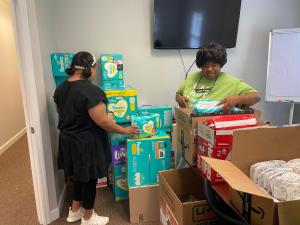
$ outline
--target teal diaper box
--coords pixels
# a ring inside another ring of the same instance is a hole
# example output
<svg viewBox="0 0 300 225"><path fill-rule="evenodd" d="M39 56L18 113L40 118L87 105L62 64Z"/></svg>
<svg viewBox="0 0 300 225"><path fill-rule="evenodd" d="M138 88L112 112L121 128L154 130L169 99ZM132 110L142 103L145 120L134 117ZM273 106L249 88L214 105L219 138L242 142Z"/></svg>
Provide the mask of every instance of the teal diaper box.
<svg viewBox="0 0 300 225"><path fill-rule="evenodd" d="M143 138L150 137L156 135L158 130L160 126L160 115L158 114L147 114L149 115L139 116L132 116L132 126L135 126L139 128L140 132L140 134L137 134L138 139L139 138Z"/></svg>
<svg viewBox="0 0 300 225"><path fill-rule="evenodd" d="M127 145L127 139L132 138L132 136L131 135L127 135L119 134L114 132L110 132L109 135L110 145L112 146ZM131 126L131 123L120 123L117 125L119 125L123 127Z"/></svg>
<svg viewBox="0 0 300 225"><path fill-rule="evenodd" d="M102 81L102 89L109 90L115 90L121 88L125 86L124 80L112 80L108 81Z"/></svg>
<svg viewBox="0 0 300 225"><path fill-rule="evenodd" d="M100 56L101 71L102 77L102 81L120 80L124 80L123 63L123 59L122 55L118 54L106 54Z"/></svg>
<svg viewBox="0 0 300 225"><path fill-rule="evenodd" d="M69 67L72 61L74 54L70 53L54 53L50 55L51 59L52 71L53 76L55 80L56 86L58 86L67 78L67 74L65 73L65 69Z"/></svg>
<svg viewBox="0 0 300 225"><path fill-rule="evenodd" d="M114 114L114 121L118 123L131 122L131 117L137 114L137 93L136 89L135 89L130 86L126 86L126 87L116 90L109 90L103 89L106 94L108 101L107 107L108 111L112 111Z"/></svg>
<svg viewBox="0 0 300 225"><path fill-rule="evenodd" d="M67 76L66 72L65 74L65 69L69 67L72 61L74 54L70 53L54 53L50 55L51 59L52 70L52 74L55 76Z"/></svg>
<svg viewBox="0 0 300 225"><path fill-rule="evenodd" d="M160 129L165 131L168 132L172 132L173 128L172 121L173 114L172 116L172 107L168 105L162 106L158 106L147 105L143 106L139 106L138 109L138 114L139 116L151 114L156 113L160 115Z"/></svg>
<svg viewBox="0 0 300 225"><path fill-rule="evenodd" d="M120 201L128 199L128 193L127 174L127 166L125 165L121 165L117 166L114 166L113 169L113 188L115 199L116 201Z"/></svg>
<svg viewBox="0 0 300 225"><path fill-rule="evenodd" d="M154 136L148 138L132 139L127 139L127 147L128 151L127 155L128 173L128 187L135 187L153 184L158 184L158 172L164 170L170 169L170 155L171 145L170 138L165 132L161 132Z"/></svg>

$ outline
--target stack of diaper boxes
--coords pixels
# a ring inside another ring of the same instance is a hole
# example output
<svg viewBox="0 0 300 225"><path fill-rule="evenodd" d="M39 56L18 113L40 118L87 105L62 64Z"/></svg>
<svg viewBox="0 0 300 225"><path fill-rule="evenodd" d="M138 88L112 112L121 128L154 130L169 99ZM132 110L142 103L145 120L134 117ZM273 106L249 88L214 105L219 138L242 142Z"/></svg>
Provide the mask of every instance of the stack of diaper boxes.
<svg viewBox="0 0 300 225"><path fill-rule="evenodd" d="M56 85L57 86L58 86L66 79L67 75L65 72L65 69L71 64L74 54L70 53L54 53L50 55L52 68L52 72Z"/></svg>
<svg viewBox="0 0 300 225"><path fill-rule="evenodd" d="M101 72L101 79L102 83L101 88L106 94L108 100L107 111L109 112L113 112L115 122L124 127L131 125L131 117L137 114L137 91L130 86L126 86L124 81L123 62L123 57L119 54L107 54L100 56ZM126 135L122 135L112 132L110 136L112 160L112 184L116 202L117 201L128 199L127 170L127 140L130 136Z"/></svg>

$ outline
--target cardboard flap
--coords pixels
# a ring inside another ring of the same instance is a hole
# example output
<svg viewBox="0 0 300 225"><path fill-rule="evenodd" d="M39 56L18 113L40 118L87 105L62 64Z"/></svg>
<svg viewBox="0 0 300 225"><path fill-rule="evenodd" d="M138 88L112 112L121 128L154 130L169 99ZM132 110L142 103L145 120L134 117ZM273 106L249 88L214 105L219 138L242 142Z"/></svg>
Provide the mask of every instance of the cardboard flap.
<svg viewBox="0 0 300 225"><path fill-rule="evenodd" d="M254 182L235 166L230 162L225 160L221 160L205 157L202 156L202 159L212 168L221 175L226 182L234 189L238 191L255 195L271 199L271 196L270 196L258 187Z"/></svg>
<svg viewBox="0 0 300 225"><path fill-rule="evenodd" d="M293 212L298 212L300 208L300 201L294 200L296 201L279 202L278 204L277 202L278 212L279 225L293 225L300 224L300 214L298 213L290 213Z"/></svg>

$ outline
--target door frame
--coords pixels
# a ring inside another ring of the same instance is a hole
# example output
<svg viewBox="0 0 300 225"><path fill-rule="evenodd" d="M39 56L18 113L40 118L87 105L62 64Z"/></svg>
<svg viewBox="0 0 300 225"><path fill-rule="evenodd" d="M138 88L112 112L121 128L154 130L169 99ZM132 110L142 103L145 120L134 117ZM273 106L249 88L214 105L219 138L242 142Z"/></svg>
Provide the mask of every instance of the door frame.
<svg viewBox="0 0 300 225"><path fill-rule="evenodd" d="M24 108L27 135L31 167L35 199L38 219L39 223L45 225L50 223L59 217L59 213L57 209L53 215L49 203L49 194L48 185L55 185L55 180L53 174L48 177L46 173L44 143L43 145L41 118L41 111L39 107L39 97L40 91L46 91L38 89L37 74L38 69L37 66L36 58L41 56L34 53L34 48L39 48L39 43L33 43L33 35L37 35L34 31L33 34L28 20L33 16L36 22L36 15L30 15L28 14L29 0L11 0L10 4L11 8L15 35L16 48L17 52L20 78L20 83ZM31 6L35 4L33 0Z"/></svg>

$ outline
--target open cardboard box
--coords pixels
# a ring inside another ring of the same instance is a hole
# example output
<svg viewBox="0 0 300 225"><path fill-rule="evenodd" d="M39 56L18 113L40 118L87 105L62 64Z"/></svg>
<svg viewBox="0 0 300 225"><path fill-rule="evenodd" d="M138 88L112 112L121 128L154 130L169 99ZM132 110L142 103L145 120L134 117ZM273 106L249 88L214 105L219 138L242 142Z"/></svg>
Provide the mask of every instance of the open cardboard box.
<svg viewBox="0 0 300 225"><path fill-rule="evenodd" d="M203 186L204 181L202 176L199 176L193 168L185 168L183 169L178 169L174 170L162 171L159 174L159 195L160 199L161 221L162 224L168 224L167 219L169 222L169 224L184 225L190 225L209 224L215 220L215 216L212 212L205 198Z"/></svg>
<svg viewBox="0 0 300 225"><path fill-rule="evenodd" d="M251 222L251 225L300 225L300 200L280 202L274 202L273 198L263 190L249 178L250 166L257 162L270 160L281 159L287 161L296 158L300 158L300 126L292 127L279 127L261 128L246 130L238 130L233 132L232 161L227 161L203 157L204 161L221 175L231 188L230 195L230 200L233 206L246 218Z"/></svg>
<svg viewBox="0 0 300 225"><path fill-rule="evenodd" d="M213 116L198 116L192 115L192 108L179 108L175 107L175 113L177 128L177 151L181 153L184 159L191 165L196 165L197 163L197 142L196 138L197 132L197 126L198 122L201 122ZM254 112L257 117L258 122L259 121L261 117L261 111L257 110L254 109Z"/></svg>

